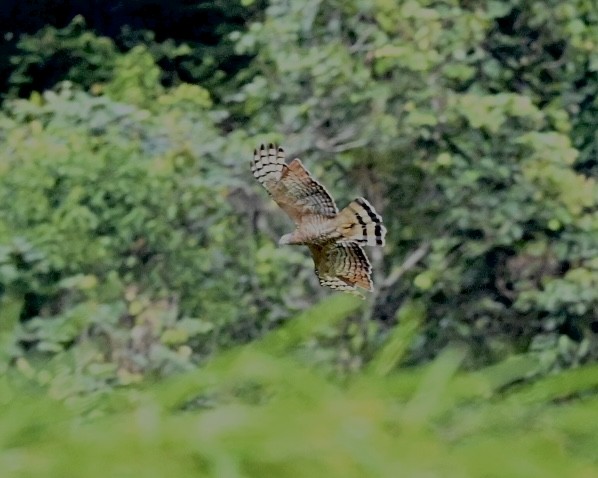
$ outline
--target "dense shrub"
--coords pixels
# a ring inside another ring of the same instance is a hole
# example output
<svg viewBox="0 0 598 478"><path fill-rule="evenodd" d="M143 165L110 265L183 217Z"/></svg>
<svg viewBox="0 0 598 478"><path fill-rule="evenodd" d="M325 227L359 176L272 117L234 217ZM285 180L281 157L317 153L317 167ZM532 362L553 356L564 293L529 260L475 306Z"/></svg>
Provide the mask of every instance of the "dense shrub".
<svg viewBox="0 0 598 478"><path fill-rule="evenodd" d="M0 48L0 98L17 96L26 97L33 91L42 91L53 87L60 81L69 80L86 89L109 78L119 56L139 46L147 48L160 67L160 82L167 87L181 82L202 83L217 100L223 93L235 88L234 75L247 68L250 57L235 54L231 33L244 30L250 19L260 15L264 8L264 1L238 2L172 2L162 5L150 0L133 2L105 1L100 7L84 2L47 1L34 3L9 1L0 12L0 26L4 33L4 42Z"/></svg>
<svg viewBox="0 0 598 478"><path fill-rule="evenodd" d="M209 94L201 87L183 84L165 92L159 85L157 75L146 75L156 68L149 54L137 48L117 62L113 80L104 85L106 96L93 96L64 84L60 89L9 103L0 121L2 135L0 205L0 292L12 307L0 311L3 320L13 325L20 320L4 360L23 354L17 343L44 353L57 353L88 336L97 356L90 354L90 362L105 361L115 373L161 371L208 356L220 345L252 339L284 317L315 283L299 251L279 252L273 240L259 240L261 228L254 224L255 205L240 203L247 187L238 175L247 176L248 152L254 144L241 134L224 139L215 127ZM287 292L279 287L301 266L300 278L311 277L307 290L301 283ZM116 101L127 97L129 104Z"/></svg>
<svg viewBox="0 0 598 478"><path fill-rule="evenodd" d="M292 147L329 170L328 177L359 184L382 212L390 228L383 279L375 317L390 319L406 298L422 298L429 314L429 329L418 355L423 358L449 340L465 340L477 348L476 358L497 359L515 350L544 349L558 357L562 334L581 344L568 343L586 360L597 356L595 335L598 307L596 258L598 254L597 189L595 174L597 143L591 117L595 117L597 93L595 43L598 22L588 0L562 3L513 1L449 4L411 1L400 4L352 2L337 4L272 2L262 23L256 23L238 42L239 51L255 54L260 73L230 100L241 101L254 129L268 128L274 116Z"/></svg>
<svg viewBox="0 0 598 478"><path fill-rule="evenodd" d="M19 46L4 84L12 88L0 111L0 473L2 477L139 475L214 476L382 476L529 477L596 476L596 405L598 341L598 211L596 114L598 107L598 19L593 1L360 1L321 1L232 2L181 2L172 6L173 17L153 17L155 31L147 31L145 12L136 23L109 39L89 30L82 18L13 39L9 30L3 38ZM342 205L363 193L383 215L388 228L387 247L371 251L376 289L365 301L319 288L306 248L278 247L275 241L292 226L249 174L252 148L269 141L283 143L290 155L299 155ZM220 20L195 33L194 17L216 11ZM116 2L118 12L147 5L143 2ZM166 36L171 18L181 21L178 36ZM213 34L214 45L207 45L195 35ZM264 13L244 31L244 18Z"/></svg>
<svg viewBox="0 0 598 478"><path fill-rule="evenodd" d="M448 477L529 477L597 476L595 425L598 409L590 391L597 386L596 366L570 371L529 384L513 385L538 370L538 363L525 357L514 357L505 363L467 374L456 372L464 354L458 350L447 351L428 366L394 372L418 327L419 312L404 320L374 358L375 366L340 382L328 380L297 357L297 346L340 321L359 306L357 299L338 295L299 316L263 340L224 353L205 367L155 384L100 393L96 389L60 402L76 375L58 375L50 366L37 373L22 359L16 370L0 380L0 467L7 478L37 475L59 478L74 472L82 478L135 473L149 475L262 477L270 474L282 477L396 477L398 472L407 476Z"/></svg>
<svg viewBox="0 0 598 478"><path fill-rule="evenodd" d="M410 364L429 360L448 343L465 342L472 348L467 365L497 361L514 352L539 352L549 369L595 360L598 300L595 156L596 64L592 47L597 22L593 10L582 0L546 11L539 2L512 1L453 5L411 1L397 7L386 3L271 2L262 20L226 38L236 44L237 54L255 60L236 77L245 85L228 95L230 83L218 89L219 101L203 87L165 78L160 59L186 57L190 50L178 42L132 42L125 53L118 52L111 40L89 32L80 18L61 30L51 27L21 40L22 56L11 80L20 95L31 90L31 69L47 67L70 80L57 88L5 103L0 121L0 292L6 324L22 324L7 338L6 359L34 351L53 353L77 347L82 337L94 336L103 359L114 365L132 350L135 363L120 367L126 371L160 371L171 366L148 355L154 345L178 365L204 359L220 345L253 338L328 292L316 287L308 256L298 248L277 249L275 239L288 225L248 174L247 162L253 148L263 140L283 142L291 154L300 154L316 177L321 178L341 205L363 192L383 214L390 233L385 251L372 251L377 289L362 317L354 316L315 342L312 356L353 371L366 364L406 304L417 303L425 310L426 326L410 351ZM102 325L111 322L118 339L99 346Z"/></svg>

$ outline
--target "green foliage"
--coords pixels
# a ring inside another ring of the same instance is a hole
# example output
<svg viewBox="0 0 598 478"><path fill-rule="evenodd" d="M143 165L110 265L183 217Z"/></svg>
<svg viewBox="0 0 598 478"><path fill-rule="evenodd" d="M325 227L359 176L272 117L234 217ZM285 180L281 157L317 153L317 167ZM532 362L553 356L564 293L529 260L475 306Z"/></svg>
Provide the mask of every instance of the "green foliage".
<svg viewBox="0 0 598 478"><path fill-rule="evenodd" d="M0 309L0 317L7 330L4 364L28 350L45 357L60 353L76 344L74 356L64 359L71 370L80 369L100 384L127 383L149 373L170 373L204 359L222 345L249 340L288 316L293 301L300 300L316 284L299 250L289 254L276 248L273 240L241 240L251 235L251 209L233 198L235 193L243 194L236 172L246 176L246 162L235 159L253 147L241 134L225 142L215 125L209 94L201 87L183 84L165 91L158 83L157 69L144 49L137 48L119 60L114 78L105 84L106 96L93 96L64 84L60 89L9 103L0 121L2 138L0 172L0 292L7 307ZM300 267L302 276L311 278L307 288L295 287L289 294L280 288Z"/></svg>
<svg viewBox="0 0 598 478"><path fill-rule="evenodd" d="M594 285L598 279L594 258L598 255L596 156L598 145L593 127L598 89L593 58L598 21L589 1L559 2L484 1L472 3L409 1L397 6L394 2L297 2L272 2L262 23L256 23L238 42L239 51L255 54L260 72L232 99L242 103L254 129L267 128L275 116L291 147L330 167L328 183L359 183L389 223L388 277L405 277L381 291L379 314L390 319L405 298L423 300L428 310L429 333L418 354L420 358L449 340L477 343L476 360L495 360L514 351L547 347L555 352L553 364L572 363L556 346L564 329L581 342L574 362L596 358L595 328L598 306ZM404 275L403 260L422 249L430 252ZM583 283L574 287L570 277L583 278ZM337 187L340 197L349 188Z"/></svg>
<svg viewBox="0 0 598 478"><path fill-rule="evenodd" d="M11 58L14 67L8 80L10 96L26 96L34 89L44 90L52 87L62 80L69 80L85 89L109 79L112 73L118 53L113 41L108 38L98 36L86 29L85 19L77 15L66 28L58 29L49 25L33 35L22 35L17 44L17 54Z"/></svg>
<svg viewBox="0 0 598 478"><path fill-rule="evenodd" d="M239 54L256 57L236 78L246 84L220 102L231 84L213 87L218 100L205 87L165 79L164 61L182 61L195 54L184 44L170 39L158 44L153 33L123 32L128 52L118 52L113 41L90 32L80 16L63 29L49 27L22 39L11 84L20 95L31 88L34 68L46 68L69 81L56 88L5 104L0 121L0 179L0 289L5 343L4 364L28 350L58 355L91 334L102 360L132 352L134 365L113 367L135 375L170 370L169 352L174 369L204 360L222 345L252 339L316 299L308 259L298 250L276 248L275 239L287 226L268 226L263 216L275 217L248 183L247 156L260 139L283 141L290 152L301 152L316 176L323 177L341 206L362 190L382 213L390 231L384 257L373 257L379 288L369 311L327 331L308 351L315 363L335 363L343 372L362 368L376 352L387 325L416 304L422 308L426 329L412 350L388 350L389 356L408 356L411 364L431 359L446 343L465 342L474 346L466 362L474 366L526 351L538 352L548 369L580 364L598 357L596 330L598 303L597 243L594 116L596 88L593 48L597 19L585 0L547 10L538 3L484 1L474 5L410 1L402 4L353 1L338 3L273 1L246 34L223 27ZM93 332L110 322L106 347ZM133 346L135 332L150 337L142 346ZM108 320L97 310L111 310L114 316ZM161 359L150 358L154 344ZM364 325L364 318L381 319Z"/></svg>
<svg viewBox="0 0 598 478"><path fill-rule="evenodd" d="M241 2L202 1L187 5L184 1L158 6L146 1L128 3L109 1L98 8L78 3L65 5L60 0L50 0L41 5L20 5L14 22L7 26L6 43L1 50L0 65L4 80L0 87L0 98L26 97L33 91L41 91L52 88L61 81L68 80L85 89L98 87L111 78L121 56L141 47L148 52L159 67L160 84L173 87L183 81L203 84L216 99L236 88L235 74L247 66L250 58L234 54L234 35L244 30L250 19L260 14L265 8L263 1ZM35 32L45 20L48 24ZM27 23L18 21L27 17ZM58 27L70 20L67 26ZM10 18L10 12L3 19Z"/></svg>
<svg viewBox="0 0 598 478"><path fill-rule="evenodd" d="M89 31L80 17L63 29L49 27L19 40L10 83L12 98L0 110L0 468L2 476L151 476L523 476L598 476L596 420L598 302L597 71L598 18L592 0L440 2L422 1L272 1L246 32L231 19L240 12L261 12L263 2L234 3L218 26L217 45L192 48L177 37L158 42L153 32L123 31L119 44ZM380 210L388 227L387 246L371 252L376 290L365 302L343 294L320 300L330 292L318 287L307 251L275 244L290 225L249 175L249 158L257 143L279 141L329 187L341 207L362 193ZM232 43L239 61L234 82L224 81ZM227 5L200 3L191 10L224 11ZM203 78L201 85L181 80Z"/></svg>
<svg viewBox="0 0 598 478"><path fill-rule="evenodd" d="M46 387L35 384L48 378L42 371L32 375L24 364L0 382L0 467L7 478L37 475L64 477L75 471L79 477L131 474L193 476L285 477L320 476L391 476L486 477L525 477L598 476L598 463L595 456L597 407L595 398L574 399L596 386L596 371L591 367L503 392L506 386L529 373L519 360L471 374L456 372L464 354L449 350L428 366L379 375L362 372L341 384L328 381L294 357L295 347L323 326L345 317L360 302L348 296L337 296L295 319L266 339L228 352L206 366L153 386L142 386L135 390L116 390L99 397L88 394L66 403L54 400ZM393 333L394 349L407 348L410 333ZM567 406L557 403L568 398Z"/></svg>
<svg viewBox="0 0 598 478"><path fill-rule="evenodd" d="M90 32L80 16L63 29L50 27L21 39L17 68L10 80L18 94L29 90L34 68L48 68L68 83L5 105L0 121L0 272L5 368L12 358L35 352L53 355L77 347L82 337L91 337L92 347L123 381L138 380L145 373L163 373L205 360L222 345L252 339L317 299L308 259L297 249L276 247L275 239L287 226L264 219L278 217L248 184L247 157L259 141L282 140L291 152L301 152L317 177L323 177L341 206L361 191L381 210L390 231L384 257L373 256L378 290L368 311L326 331L306 352L314 361L344 372L358 370L372 359L386 333L385 321L401 320L413 303L421 307L425 329L411 350L388 350L389 357L406 355L410 364L428 360L449 342L466 342L474 347L466 360L471 367L526 351L538 353L547 369L576 365L596 358L598 223L594 127L596 86L592 44L597 20L585 0L546 11L539 3L485 1L472 6L411 1L397 6L390 2L273 2L246 33L230 31L223 47L235 41L238 54L256 57L236 78L246 84L219 103L231 84L215 87L218 105L206 88L170 78L160 65L196 54L179 41L156 42L154 33L123 32L128 51L120 54L112 41ZM373 369L384 375L386 368L372 362Z"/></svg>
<svg viewBox="0 0 598 478"><path fill-rule="evenodd" d="M163 89L159 82L161 73L153 58L144 47L138 46L116 60L115 70L111 79L105 89L106 94L115 100L146 107L154 103L163 91Z"/></svg>

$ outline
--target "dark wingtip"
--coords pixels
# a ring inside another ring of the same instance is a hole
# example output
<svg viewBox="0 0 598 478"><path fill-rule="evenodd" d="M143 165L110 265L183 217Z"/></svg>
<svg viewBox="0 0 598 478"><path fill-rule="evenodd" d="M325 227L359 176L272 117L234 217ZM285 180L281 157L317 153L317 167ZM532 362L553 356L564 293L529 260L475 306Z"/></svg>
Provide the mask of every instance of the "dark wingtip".
<svg viewBox="0 0 598 478"><path fill-rule="evenodd" d="M262 151L266 149L264 144L262 143L260 146L260 150L262 150Z"/></svg>
<svg viewBox="0 0 598 478"><path fill-rule="evenodd" d="M271 149L275 149L274 145L273 143L269 143L269 148Z"/></svg>

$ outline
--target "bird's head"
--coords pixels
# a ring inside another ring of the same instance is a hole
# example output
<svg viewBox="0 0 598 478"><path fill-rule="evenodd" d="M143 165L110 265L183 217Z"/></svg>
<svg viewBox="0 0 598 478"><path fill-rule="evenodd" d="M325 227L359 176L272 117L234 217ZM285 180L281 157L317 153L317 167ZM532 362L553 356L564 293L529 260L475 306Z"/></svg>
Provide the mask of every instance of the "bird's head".
<svg viewBox="0 0 598 478"><path fill-rule="evenodd" d="M286 234L281 237L279 241L279 245L286 245L293 244L293 235L292 233L290 234Z"/></svg>

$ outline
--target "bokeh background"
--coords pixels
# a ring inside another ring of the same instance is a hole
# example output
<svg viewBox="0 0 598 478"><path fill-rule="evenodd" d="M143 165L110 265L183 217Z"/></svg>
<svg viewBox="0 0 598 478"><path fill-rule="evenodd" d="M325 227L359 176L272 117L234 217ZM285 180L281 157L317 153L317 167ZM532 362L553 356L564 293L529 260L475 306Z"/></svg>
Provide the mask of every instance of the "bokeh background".
<svg viewBox="0 0 598 478"><path fill-rule="evenodd" d="M6 1L0 5L0 465L2 476L287 476L598 477L598 364L598 6L595 0L348 0ZM385 249L369 249L377 289L363 301L320 288L306 248L276 246L279 237L293 226L250 175L251 151L262 142L276 142L303 161L342 206L362 194L379 210L389 230Z"/></svg>

